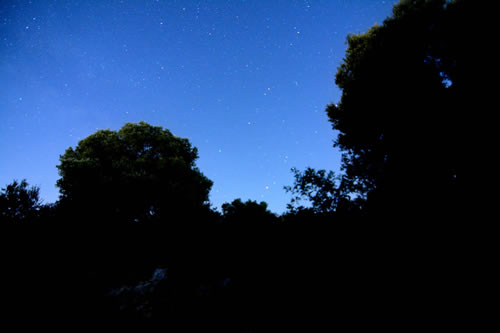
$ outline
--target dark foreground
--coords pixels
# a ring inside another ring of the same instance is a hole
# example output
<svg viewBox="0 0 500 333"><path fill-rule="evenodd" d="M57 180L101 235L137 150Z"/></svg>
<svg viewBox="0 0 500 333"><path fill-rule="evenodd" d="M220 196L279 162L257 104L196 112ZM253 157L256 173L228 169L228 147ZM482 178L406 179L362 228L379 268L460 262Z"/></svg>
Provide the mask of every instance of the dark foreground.
<svg viewBox="0 0 500 333"><path fill-rule="evenodd" d="M11 230L2 234L2 317L20 326L36 323L40 327L61 327L71 329L87 326L137 327L143 330L158 328L169 331L265 332L306 331L322 331L334 328L379 327L394 328L425 327L432 322L434 327L452 316L450 305L454 304L456 279L453 275L456 253L442 242L443 233L430 234L423 227L387 228L360 223L349 223L350 227L328 227L321 220L305 228L298 225L276 225L263 234L256 230L240 230L222 227L193 233L188 237L168 237L162 242L146 232L128 232L96 234L51 232L35 228Z"/></svg>

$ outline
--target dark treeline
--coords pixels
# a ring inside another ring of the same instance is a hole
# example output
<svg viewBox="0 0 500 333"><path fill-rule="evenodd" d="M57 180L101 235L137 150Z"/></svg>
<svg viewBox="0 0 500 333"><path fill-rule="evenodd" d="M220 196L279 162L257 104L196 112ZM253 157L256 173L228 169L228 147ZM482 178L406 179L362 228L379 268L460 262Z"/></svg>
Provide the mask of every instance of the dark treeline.
<svg viewBox="0 0 500 333"><path fill-rule="evenodd" d="M294 326L307 313L325 317L331 305L318 303L318 297L323 299L333 292L329 285L334 281L339 282L339 278L333 278L332 264L346 268L343 256L332 262L331 254L342 250L340 235L347 236L321 224L327 220L303 218L295 214L279 217L269 211L264 203L236 200L223 206L222 215L200 205L197 211L185 211L157 221L127 223L123 221L110 220L106 213L91 206L75 215L75 207L65 207L61 204L42 208L36 204L36 190L19 182L17 192L23 197L23 192L34 194L34 198L18 211L30 211L30 217L18 215L2 221L3 268L2 299L5 317L21 323L28 318L44 324L56 325L67 323L74 325L101 324L164 327L173 331L204 329L232 332L253 329L279 330ZM11 184L2 193L2 200L9 195L9 189L17 184Z"/></svg>
<svg viewBox="0 0 500 333"><path fill-rule="evenodd" d="M471 26L477 12L472 1L402 1L394 7L393 15L363 34L347 36L348 49L334 81L342 91L341 101L326 108L331 124L339 134L335 144L343 153L341 174L314 169L294 170L295 182L284 189L293 195L287 212L280 216L269 211L265 202L235 200L222 206L222 213L211 209L208 197L212 184L196 166L197 151L188 140L177 137L165 129L144 123L127 124L117 131L103 130L94 133L60 155L59 201L45 206L39 198L39 189L24 181L9 183L0 193L3 316L20 324L31 321L52 325L71 323L69 328L98 324L183 331L215 330L221 332L284 331L294 330L317 331L315 327L363 326L392 328L425 327L453 319L450 306L456 302L456 236L459 232L457 176L460 112L474 108L472 85L478 53L470 51L475 34Z"/></svg>

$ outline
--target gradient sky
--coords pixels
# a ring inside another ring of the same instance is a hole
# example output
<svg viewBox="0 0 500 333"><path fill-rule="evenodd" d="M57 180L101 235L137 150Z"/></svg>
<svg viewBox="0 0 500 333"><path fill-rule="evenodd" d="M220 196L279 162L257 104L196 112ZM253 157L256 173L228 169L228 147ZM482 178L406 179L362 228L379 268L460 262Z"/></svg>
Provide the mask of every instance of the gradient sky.
<svg viewBox="0 0 500 333"><path fill-rule="evenodd" d="M14 1L0 0L0 188L16 179L26 178L29 184L41 186L41 195L45 202L55 202L58 197L56 164L66 149L99 129L118 129L127 122L143 121L169 129L177 136L188 138L199 151L198 168L215 183L209 196L214 208L238 198L266 201L273 212L283 213L291 197L282 187L293 183L292 167L303 169L309 167L339 171L340 152L332 146L336 135L327 119L325 105L339 100L340 92L334 82L334 75L345 54L347 34L363 32L375 23L380 23L390 14L395 1L351 0L294 1L290 0L177 1L89 1Z"/></svg>

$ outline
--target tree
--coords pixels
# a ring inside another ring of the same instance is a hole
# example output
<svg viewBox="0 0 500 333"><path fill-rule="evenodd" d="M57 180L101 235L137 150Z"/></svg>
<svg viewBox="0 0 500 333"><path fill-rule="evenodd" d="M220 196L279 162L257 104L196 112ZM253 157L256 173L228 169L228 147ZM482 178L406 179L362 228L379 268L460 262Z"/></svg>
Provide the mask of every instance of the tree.
<svg viewBox="0 0 500 333"><path fill-rule="evenodd" d="M95 219L95 212L99 212L100 217L123 223L165 220L179 218L200 210L208 201L208 196L212 182L203 175L195 165L198 156L196 148L192 147L189 141L175 136L167 129L141 122L136 124L127 122L119 131L100 130L79 142L76 148L68 148L60 158L59 171L61 177L57 183L61 193L61 205L71 207L86 215L89 210Z"/></svg>
<svg viewBox="0 0 500 333"><path fill-rule="evenodd" d="M471 77L477 56L471 56L472 38L466 23L473 14L472 1L417 0L413 1L402 1L394 7L392 16L386 19L382 25L375 25L368 32L348 36L346 56L337 73L335 82L342 91L341 102L327 106L328 116L334 130L340 131L335 146L343 151L342 165L351 188L367 200L367 209L380 211L403 210L408 212L436 208L450 209L456 199L456 177L461 133L458 126L459 112L472 106L472 102L467 93L473 83Z"/></svg>
<svg viewBox="0 0 500 333"><path fill-rule="evenodd" d="M28 222L32 221L37 217L42 206L41 200L39 197L40 188L36 186L32 186L30 187L25 179L20 182L15 180L0 191L0 219L4 221L20 223L21 222Z"/></svg>
<svg viewBox="0 0 500 333"><path fill-rule="evenodd" d="M328 214L336 212L343 212L357 210L361 207L362 203L361 198L352 198L348 190L349 186L345 177L335 175L334 171L316 170L308 167L304 172L300 172L298 169L292 168L295 180L293 186L285 186L285 190L293 194L291 202L287 207L290 213L295 214L297 213ZM306 207L300 203L305 199L310 205L310 207Z"/></svg>
<svg viewBox="0 0 500 333"><path fill-rule="evenodd" d="M200 251L199 239L203 236L201 225L207 222L209 213L208 196L212 183L196 166L195 162L198 157L197 149L186 139L175 136L169 130L142 122L125 124L120 130L100 130L80 141L76 147L70 147L60 157L58 186L60 190L58 234L65 234L59 241L60 247L71 260L65 267L70 266L76 283L85 287L79 289L83 311L92 312L89 316L106 315L105 296L111 289L136 284L150 276L156 268L169 266L170 281L183 281L191 272L183 268L193 266L193 260Z"/></svg>
<svg viewBox="0 0 500 333"><path fill-rule="evenodd" d="M225 203L221 206L223 214L223 218L227 223L234 224L239 224L242 226L261 226L267 223L271 223L277 219L276 215L267 209L267 203L263 202L257 203L256 201L248 200L244 202L240 199L236 199L229 203Z"/></svg>

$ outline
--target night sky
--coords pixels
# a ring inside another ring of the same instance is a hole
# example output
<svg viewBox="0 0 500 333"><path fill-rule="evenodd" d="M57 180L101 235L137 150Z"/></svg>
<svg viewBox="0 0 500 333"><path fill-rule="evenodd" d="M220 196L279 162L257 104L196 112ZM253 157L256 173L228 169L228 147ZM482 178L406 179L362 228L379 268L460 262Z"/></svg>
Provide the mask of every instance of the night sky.
<svg viewBox="0 0 500 333"><path fill-rule="evenodd" d="M215 183L209 196L214 208L237 198L266 201L273 212L283 213L291 197L282 187L293 183L292 166L301 169L309 167L339 171L341 153L332 146L336 136L324 111L327 104L338 101L341 93L334 83L334 76L345 54L347 34L363 32L390 15L394 1L351 0L293 1L289 0L205 1L70 1L0 1L0 186L26 178L29 184L40 186L44 203L55 202L59 194L55 184L59 177L56 166L65 150L99 129L119 130L126 122L143 121L169 129L176 136L188 138L199 151L198 168Z"/></svg>

